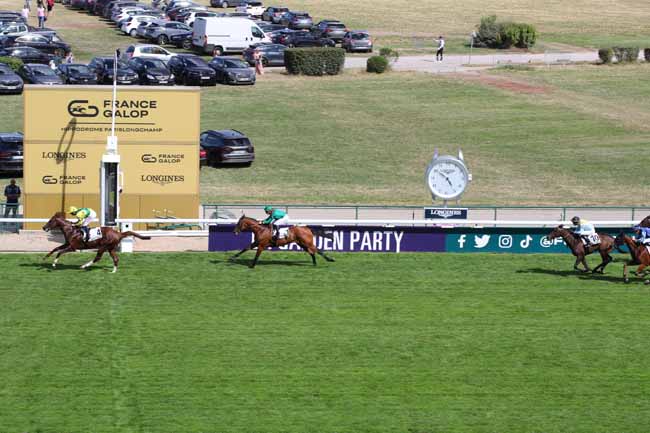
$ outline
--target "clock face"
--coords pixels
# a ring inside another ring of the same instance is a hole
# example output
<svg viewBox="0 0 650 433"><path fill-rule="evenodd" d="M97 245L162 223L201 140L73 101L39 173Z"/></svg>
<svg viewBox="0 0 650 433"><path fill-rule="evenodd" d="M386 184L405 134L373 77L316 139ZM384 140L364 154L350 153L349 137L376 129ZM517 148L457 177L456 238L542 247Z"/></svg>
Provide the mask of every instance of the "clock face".
<svg viewBox="0 0 650 433"><path fill-rule="evenodd" d="M468 173L466 168L460 160L452 157L441 157L433 160L426 174L427 184L432 194L443 199L454 199L460 196L464 191L467 186L468 180Z"/></svg>

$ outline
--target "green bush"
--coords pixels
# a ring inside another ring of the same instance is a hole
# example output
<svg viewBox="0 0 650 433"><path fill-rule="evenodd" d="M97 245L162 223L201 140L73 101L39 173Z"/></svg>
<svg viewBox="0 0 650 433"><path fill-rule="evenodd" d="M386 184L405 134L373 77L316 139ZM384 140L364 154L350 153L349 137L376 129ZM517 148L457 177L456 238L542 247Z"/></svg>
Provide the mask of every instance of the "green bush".
<svg viewBox="0 0 650 433"><path fill-rule="evenodd" d="M392 61L397 61L399 57L399 52L396 50L390 47L382 47L380 50L379 55L386 58L387 60Z"/></svg>
<svg viewBox="0 0 650 433"><path fill-rule="evenodd" d="M16 71L21 67L22 67L23 63L20 59L13 57L3 56L5 57L0 57L0 63L2 63L7 64L10 68L11 66L12 70Z"/></svg>
<svg viewBox="0 0 650 433"><path fill-rule="evenodd" d="M600 48L598 52L599 57L601 60L603 64L611 64L613 60L614 56L614 50L611 48Z"/></svg>
<svg viewBox="0 0 650 433"><path fill-rule="evenodd" d="M343 68L345 59L345 51L341 48L328 48L293 48L285 50L285 63L288 73L296 75L300 74L311 76L336 75L340 73Z"/></svg>
<svg viewBox="0 0 650 433"><path fill-rule="evenodd" d="M513 46L521 48L529 48L535 45L538 34L534 26L524 23L507 22L499 23L495 15L482 18L476 38L474 40L475 45L480 47L497 48L509 48Z"/></svg>
<svg viewBox="0 0 650 433"><path fill-rule="evenodd" d="M650 62L650 48L645 48L643 52L644 54L644 58L646 62Z"/></svg>
<svg viewBox="0 0 650 433"><path fill-rule="evenodd" d="M389 62L387 58L383 56L374 56L367 59L367 72L371 73L375 73L379 74L385 72L389 67Z"/></svg>
<svg viewBox="0 0 650 433"><path fill-rule="evenodd" d="M640 50L639 47L614 47L613 51L618 63L628 63L637 62Z"/></svg>

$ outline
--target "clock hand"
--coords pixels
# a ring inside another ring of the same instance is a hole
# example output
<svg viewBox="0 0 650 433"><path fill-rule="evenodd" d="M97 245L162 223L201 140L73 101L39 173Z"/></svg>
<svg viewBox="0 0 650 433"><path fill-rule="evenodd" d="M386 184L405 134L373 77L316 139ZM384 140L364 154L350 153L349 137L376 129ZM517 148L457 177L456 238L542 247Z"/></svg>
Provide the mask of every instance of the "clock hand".
<svg viewBox="0 0 650 433"><path fill-rule="evenodd" d="M445 175L443 175L443 176L447 182L448 182L451 187L452 185L452 183L449 178Z"/></svg>

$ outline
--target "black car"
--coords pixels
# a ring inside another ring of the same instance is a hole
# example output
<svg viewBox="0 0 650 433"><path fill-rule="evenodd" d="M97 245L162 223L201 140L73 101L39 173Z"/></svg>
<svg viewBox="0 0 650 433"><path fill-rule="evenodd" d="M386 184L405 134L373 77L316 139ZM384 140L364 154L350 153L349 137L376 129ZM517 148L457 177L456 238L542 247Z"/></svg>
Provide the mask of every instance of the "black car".
<svg viewBox="0 0 650 433"><path fill-rule="evenodd" d="M96 75L98 84L112 84L114 79L113 75L114 69L114 58L110 56L101 56L92 59L88 66ZM118 60L117 69L117 83L121 85L132 85L139 84L139 76L136 71L131 68L124 62Z"/></svg>
<svg viewBox="0 0 650 433"><path fill-rule="evenodd" d="M18 74L22 77L24 81L31 84L54 85L59 85L64 83L60 75L53 70L48 65L32 63L28 63L23 65L18 71Z"/></svg>
<svg viewBox="0 0 650 433"><path fill-rule="evenodd" d="M128 63L129 67L136 71L140 78L140 83L147 85L174 85L174 76L166 65L162 60L149 58L136 57L130 59Z"/></svg>
<svg viewBox="0 0 650 433"><path fill-rule="evenodd" d="M272 43L283 44L283 41L288 38L288 36L294 33L299 32L305 32L305 31L286 29L282 29L266 33L266 35L270 38Z"/></svg>
<svg viewBox="0 0 650 433"><path fill-rule="evenodd" d="M249 67L247 63L240 59L235 57L215 57L210 61L209 66L215 70L217 80L225 84L255 84L256 78L255 71Z"/></svg>
<svg viewBox="0 0 650 433"><path fill-rule="evenodd" d="M283 14L279 20L273 22L281 24L291 29L299 30L300 29L311 29L313 26L313 20L311 16L306 12L289 11Z"/></svg>
<svg viewBox="0 0 650 433"><path fill-rule="evenodd" d="M23 89L23 81L20 76L15 73L9 66L3 63L0 63L0 93L7 94L18 94L22 93Z"/></svg>
<svg viewBox="0 0 650 433"><path fill-rule="evenodd" d="M244 134L239 131L233 130L208 130L200 134L200 147L207 152L207 165L212 166L225 163L233 163L244 164L250 166L255 158L254 148L250 141Z"/></svg>
<svg viewBox="0 0 650 433"><path fill-rule="evenodd" d="M267 33L273 32L278 30L282 30L286 28L280 24L274 24L266 22L257 22L258 27L266 34Z"/></svg>
<svg viewBox="0 0 650 433"><path fill-rule="evenodd" d="M58 72L65 84L82 84L84 85L97 84L97 78L94 72L89 69L87 65L81 64L70 64L67 63L58 65Z"/></svg>
<svg viewBox="0 0 650 433"><path fill-rule="evenodd" d="M181 83L185 85L208 85L212 86L216 84L216 71L208 65L201 57L193 54L178 54L170 59L168 63L168 67L174 75L176 83Z"/></svg>
<svg viewBox="0 0 650 433"><path fill-rule="evenodd" d="M261 44L255 44L246 49L243 53L244 58L251 66L255 66L254 54L256 48L260 51L262 64L265 66L284 66L284 52L287 48L286 46L279 44L273 44L263 43Z"/></svg>
<svg viewBox="0 0 650 433"><path fill-rule="evenodd" d="M282 39L281 43L289 47L334 47L336 44L332 39L319 37L310 33L306 32L296 32L287 35L284 39Z"/></svg>
<svg viewBox="0 0 650 433"><path fill-rule="evenodd" d="M62 58L70 52L70 46L54 35L43 33L28 33L23 35L7 37L2 39L2 44L4 48L9 48L28 47L37 49L45 53L52 54Z"/></svg>
<svg viewBox="0 0 650 433"><path fill-rule="evenodd" d="M15 133L0 133L0 172L22 172L23 168L23 134L17 132Z"/></svg>
<svg viewBox="0 0 650 433"><path fill-rule="evenodd" d="M186 50L190 50L193 48L192 39L193 33L190 31L186 32L183 32L172 35L169 38L169 43L179 48L182 48Z"/></svg>
<svg viewBox="0 0 650 433"><path fill-rule="evenodd" d="M0 56L9 56L13 57L18 58L25 63L32 63L49 64L50 61L55 59L55 57L51 55L42 52L36 49L28 47L14 47L16 48L0 49Z"/></svg>

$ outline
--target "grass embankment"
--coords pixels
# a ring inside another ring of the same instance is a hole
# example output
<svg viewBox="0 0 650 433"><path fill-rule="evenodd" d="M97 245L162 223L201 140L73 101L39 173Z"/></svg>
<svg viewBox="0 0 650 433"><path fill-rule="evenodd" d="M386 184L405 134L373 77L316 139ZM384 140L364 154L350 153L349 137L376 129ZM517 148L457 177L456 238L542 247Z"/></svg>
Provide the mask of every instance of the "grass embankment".
<svg viewBox="0 0 650 433"><path fill-rule="evenodd" d="M133 432L291 432L568 431L585 432L608 431L645 432L650 421L647 330L650 325L646 286L621 283L621 263L611 265L606 276L581 276L570 271L573 261L569 255L536 255L336 254L338 261L313 268L305 254L265 254L254 272L245 267L246 259L236 264L227 263L225 254L186 254L123 254L120 271L113 276L108 258L90 272L76 269L89 255L67 255L55 272L36 255L3 255L0 273L0 408L0 431Z"/></svg>

